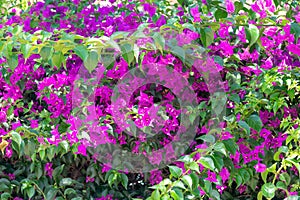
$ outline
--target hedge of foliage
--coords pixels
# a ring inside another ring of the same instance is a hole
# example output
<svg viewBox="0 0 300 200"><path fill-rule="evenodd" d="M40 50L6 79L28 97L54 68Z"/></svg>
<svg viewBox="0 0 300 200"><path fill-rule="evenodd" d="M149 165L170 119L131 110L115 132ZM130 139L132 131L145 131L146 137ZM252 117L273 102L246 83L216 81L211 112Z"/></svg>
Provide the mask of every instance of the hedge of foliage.
<svg viewBox="0 0 300 200"><path fill-rule="evenodd" d="M300 121L299 117L300 73L300 6L297 0L258 0L254 1L210 0L195 1L183 0L176 2L162 1L110 0L106 2L86 0L48 0L31 4L24 0L17 4L1 2L0 47L0 193L1 199L58 199L175 199L298 199L300 195ZM192 140L184 147L186 132L192 132ZM186 88L191 88L196 96L189 96ZM185 105L180 97L192 103ZM142 79L148 79L153 81L143 83ZM119 83L127 80L127 84Z"/></svg>

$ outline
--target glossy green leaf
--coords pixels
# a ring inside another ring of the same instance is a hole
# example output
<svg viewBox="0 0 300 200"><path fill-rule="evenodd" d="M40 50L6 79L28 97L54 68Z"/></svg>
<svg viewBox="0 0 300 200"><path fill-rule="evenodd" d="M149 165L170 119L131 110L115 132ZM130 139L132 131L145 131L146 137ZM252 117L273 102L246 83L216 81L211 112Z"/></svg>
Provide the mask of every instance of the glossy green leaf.
<svg viewBox="0 0 300 200"><path fill-rule="evenodd" d="M213 171L215 170L215 166L212 158L208 156L204 156L206 157L201 157L199 161L204 167L209 169Z"/></svg>
<svg viewBox="0 0 300 200"><path fill-rule="evenodd" d="M128 178L126 174L121 174L121 182L125 189L127 190L128 182Z"/></svg>
<svg viewBox="0 0 300 200"><path fill-rule="evenodd" d="M178 178L180 175L181 177L182 171L182 169L176 166L168 166L171 174L173 177Z"/></svg>
<svg viewBox="0 0 300 200"><path fill-rule="evenodd" d="M189 175L186 175L182 177L182 180L191 190L193 185L193 180L192 179Z"/></svg>
<svg viewBox="0 0 300 200"><path fill-rule="evenodd" d="M157 50L158 48L163 55L163 51L165 48L165 40L161 34L157 32L151 37L154 39L155 46L156 44Z"/></svg>
<svg viewBox="0 0 300 200"><path fill-rule="evenodd" d="M63 52L55 52L52 57L52 61L53 65L59 68L61 67L62 63L63 63L65 58L64 57L62 53Z"/></svg>
<svg viewBox="0 0 300 200"><path fill-rule="evenodd" d="M235 155L236 152L238 148L237 144L233 141L235 140L230 139L228 140L224 140L222 141L224 144L226 148L231 154Z"/></svg>
<svg viewBox="0 0 300 200"><path fill-rule="evenodd" d="M207 46L211 45L214 40L214 34L211 28L205 27L207 28L201 29L200 33L201 37L200 37L202 42L204 46L205 47L209 47Z"/></svg>
<svg viewBox="0 0 300 200"><path fill-rule="evenodd" d="M89 54L88 50L87 50L86 46L83 45L79 45L75 47L74 50L75 54L81 58L83 62L84 61L87 59L87 58Z"/></svg>
<svg viewBox="0 0 300 200"><path fill-rule="evenodd" d="M250 128L248 124L244 121L243 122L242 120L238 122L239 126L245 130L246 130L246 132L249 136L250 134Z"/></svg>
<svg viewBox="0 0 300 200"><path fill-rule="evenodd" d="M11 70L14 70L18 65L18 55L17 54L13 54L13 55L8 57L7 60L7 62Z"/></svg>
<svg viewBox="0 0 300 200"><path fill-rule="evenodd" d="M279 176L280 180L285 182L287 186L290 184L291 179L289 174L285 172L283 174L282 172Z"/></svg>
<svg viewBox="0 0 300 200"><path fill-rule="evenodd" d="M95 69L98 64L98 55L96 51L91 51L88 55L85 61L84 60L84 65L89 72L90 73Z"/></svg>
<svg viewBox="0 0 300 200"><path fill-rule="evenodd" d="M219 20L227 17L228 15L228 14L225 10L221 9L217 9L214 14L215 17L218 22Z"/></svg>
<svg viewBox="0 0 300 200"><path fill-rule="evenodd" d="M249 41L249 47L250 47L258 40L259 36L259 28L258 30L257 26L250 24L248 29L248 27L245 28L247 38Z"/></svg>
<svg viewBox="0 0 300 200"><path fill-rule="evenodd" d="M261 191L262 191L263 196L265 196L267 198L274 198L276 189L277 189L275 185L272 183L265 183L262 187Z"/></svg>
<svg viewBox="0 0 300 200"><path fill-rule="evenodd" d="M257 115L252 115L246 120L249 126L258 132L260 132L262 128L263 125L261 120L259 116Z"/></svg>

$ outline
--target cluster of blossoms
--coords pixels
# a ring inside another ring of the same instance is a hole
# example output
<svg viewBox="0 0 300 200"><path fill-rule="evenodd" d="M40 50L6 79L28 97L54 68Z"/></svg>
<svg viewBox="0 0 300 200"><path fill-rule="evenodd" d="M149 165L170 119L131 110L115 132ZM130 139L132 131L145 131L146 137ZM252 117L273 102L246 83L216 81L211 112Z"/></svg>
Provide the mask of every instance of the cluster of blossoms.
<svg viewBox="0 0 300 200"><path fill-rule="evenodd" d="M17 57L18 63L14 71L5 67L8 60L0 58L0 136L5 136L12 131L22 127L41 132L37 139L41 146L53 145L57 147L64 141L68 141L71 147L75 147L74 153L89 158L88 148L104 144L119 144L137 154L155 149L152 139L159 143L158 147L164 147L171 142L181 126L181 109L176 95L168 89L172 88L179 89L180 78L168 76L168 70L160 69L161 78L172 83L169 88L157 84L145 84L132 93L128 102L119 98L117 102L112 101L115 85L134 68L122 57L117 59L105 73L95 91L95 106L86 106L84 111L91 114L94 108L97 115L87 115L86 121L95 120L101 124L84 124L82 119L75 113L78 99L73 99L72 94L76 77L85 64L78 55L72 54L66 58L64 69L57 66L51 68L41 55L34 54L25 59L21 54ZM222 21L212 37L213 41L207 47L208 54L213 58L224 82L220 83L213 82L205 83L204 78L194 65L188 69L179 57L169 53L162 55L157 52L143 50L142 65L150 65L168 66L174 69L187 80L192 80L191 87L197 95L197 102L209 105L209 88L216 88L220 84L225 85L225 90L228 94L227 108L231 113L237 108L238 104L247 98L247 88L230 89L226 75L235 65L236 71L244 75L243 81L250 83L252 74L258 76L267 71L277 67L279 73L300 67L300 48L299 33L295 33L295 24L300 23L299 14L285 20L279 19L273 22L281 26L265 26L257 23L249 13L239 10L240 15L250 19L248 23L262 29L259 45L250 47L247 27L235 25L232 21ZM17 14L14 9L10 18L6 19L1 28L21 24L25 32L32 33L39 31L56 32L61 30L87 37L112 36L113 32L134 30L144 23L149 23L150 28L160 27L169 23L166 14L157 15L159 8L152 4L141 1L142 5L138 10L132 0L126 5L120 2L110 0L107 6L84 5L78 0L71 0L64 5L57 2L51 3L39 2L31 6L28 12ZM236 153L229 155L235 170L248 165L259 174L265 172L268 166L264 161L267 151L276 151L284 144L288 136L280 129L281 118L290 118L295 121L299 116L298 112L300 103L297 107L285 106L281 114L261 109L258 114L263 127L260 131L249 129L249 138L258 142L253 145L230 129L224 121L220 125L222 132L218 139L222 141L235 140L238 147ZM207 2L202 0L202 3L190 8L188 15L182 7L178 7L176 23L180 25L191 22L196 25L204 21L216 23L213 12L203 13L203 5L207 7ZM228 182L232 179L229 166L225 166L217 173L199 164L200 173L205 173L204 179L215 184L217 189L221 194L228 189ZM271 1L258 0L250 5L253 13L263 19L276 12L277 6ZM176 38L179 46L190 43L204 37L205 33L185 28ZM10 159L13 155L11 139L1 139L1 150L5 148L4 157ZM154 170L150 172L149 183L153 185L162 182L164 174L162 170ZM211 126L208 116L202 119L206 125L199 126L197 135L207 135ZM139 135L133 141L131 136L124 133L127 128L131 128L127 121L132 119ZM226 0L225 5L228 15L232 16L236 11L235 2ZM53 173L53 162L47 162L44 167L46 175L51 178ZM160 134L154 134L153 138L148 139L148 133L139 133L149 127ZM149 160L154 165L158 165L161 159L160 155L154 154ZM191 146L195 150L208 148L206 146L195 141ZM88 141L78 132L83 127L85 132L92 132ZM128 85L119 84L119 90L126 95L129 90ZM85 184L96 182L95 177L86 175ZM247 190L246 184L238 187L240 195ZM176 162L177 166L186 172L184 162ZM244 113L237 113L235 117L237 123L241 122L240 116ZM102 166L102 173L110 171L110 166ZM138 45L143 46L150 41L138 40ZM140 83L139 78L132 78L132 83ZM170 148L168 158L171 159L174 150ZM299 175L297 168L292 167L293 174ZM155 69L151 69L146 73L155 75ZM114 199L111 195L97 199ZM202 156L199 152L193 159L197 160ZM206 195L205 191L199 188L201 195ZM7 174L11 179L15 179L14 174ZM97 155L92 155L93 160L97 161ZM67 128L61 127L62 122L66 124ZM293 12L300 12L297 7ZM13 37L8 32L7 37ZM294 129L300 128L295 124ZM238 101L231 100L238 97ZM281 153L280 158L285 157Z"/></svg>

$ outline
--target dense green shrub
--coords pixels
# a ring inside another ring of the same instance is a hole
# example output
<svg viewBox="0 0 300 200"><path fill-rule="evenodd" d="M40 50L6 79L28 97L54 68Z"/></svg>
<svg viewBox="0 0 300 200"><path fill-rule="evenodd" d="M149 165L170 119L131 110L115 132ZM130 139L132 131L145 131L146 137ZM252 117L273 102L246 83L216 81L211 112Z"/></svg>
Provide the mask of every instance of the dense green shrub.
<svg viewBox="0 0 300 200"><path fill-rule="evenodd" d="M299 2L275 0L239 1L195 1L181 0L177 2L161 1L113 1L99 4L86 0L45 1L27 5L25 0L18 5L1 3L0 28L0 189L1 199L174 199L298 199L300 188L299 109L300 25ZM123 107L126 98L128 104ZM186 137L192 137L190 142Z"/></svg>

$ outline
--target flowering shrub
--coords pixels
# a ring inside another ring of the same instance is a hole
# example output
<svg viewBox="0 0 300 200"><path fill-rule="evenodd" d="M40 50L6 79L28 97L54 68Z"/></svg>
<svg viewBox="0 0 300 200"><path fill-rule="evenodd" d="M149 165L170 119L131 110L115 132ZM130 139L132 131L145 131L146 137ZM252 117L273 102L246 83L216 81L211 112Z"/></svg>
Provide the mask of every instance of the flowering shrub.
<svg viewBox="0 0 300 200"><path fill-rule="evenodd" d="M161 1L101 1L75 0L55 1L47 0L31 4L21 0L20 6L1 3L0 48L0 155L0 191L1 199L218 199L298 199L300 188L299 109L300 25L299 2L274 0L238 1L197 1L181 0L177 2Z"/></svg>

